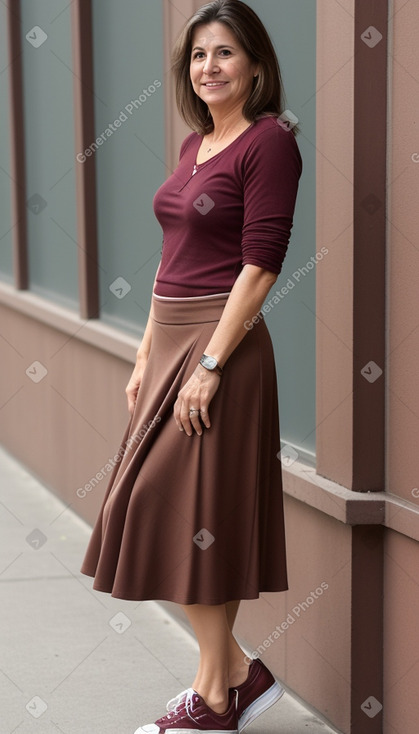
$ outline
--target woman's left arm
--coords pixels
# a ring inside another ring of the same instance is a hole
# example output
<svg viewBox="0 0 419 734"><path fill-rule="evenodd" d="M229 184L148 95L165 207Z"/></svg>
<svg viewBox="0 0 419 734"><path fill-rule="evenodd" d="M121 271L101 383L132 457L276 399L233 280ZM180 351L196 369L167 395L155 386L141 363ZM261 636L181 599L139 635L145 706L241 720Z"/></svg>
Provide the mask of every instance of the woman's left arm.
<svg viewBox="0 0 419 734"><path fill-rule="evenodd" d="M277 279L277 274L255 265L245 264L242 269L233 286L218 324L204 352L215 358L220 366L224 366L229 357L248 332L245 325L259 312L269 291ZM198 412L188 414L191 409L199 411L204 425L209 428L211 424L208 411L210 402L217 390L222 377L198 364L194 372L183 388L179 392L174 408L174 417L180 430L185 431L188 436L192 435L194 429L198 435L202 435L202 425Z"/></svg>

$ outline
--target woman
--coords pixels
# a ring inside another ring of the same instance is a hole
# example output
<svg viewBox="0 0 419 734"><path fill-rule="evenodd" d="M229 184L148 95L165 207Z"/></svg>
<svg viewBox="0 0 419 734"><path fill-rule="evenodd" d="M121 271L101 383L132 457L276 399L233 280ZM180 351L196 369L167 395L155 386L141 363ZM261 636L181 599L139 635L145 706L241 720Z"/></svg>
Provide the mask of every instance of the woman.
<svg viewBox="0 0 419 734"><path fill-rule="evenodd" d="M188 731L235 733L241 731L284 692L259 659L247 666L245 654L231 633L241 599L257 599L261 593L288 589L284 525L276 376L272 346L265 322L256 316L281 269L289 239L302 164L294 130L278 119L282 109L281 78L275 52L264 26L254 12L239 0L216 0L200 8L186 24L173 53L178 109L193 131L181 145L179 165L154 196L154 210L164 232L162 256L155 278L150 314L131 378L126 390L131 418L122 442L122 461L115 467L83 563L82 572L96 578L92 587L122 599L171 601L181 604L196 634L200 650L199 669L191 687L167 705L168 713L153 724L137 728L137 734Z"/></svg>

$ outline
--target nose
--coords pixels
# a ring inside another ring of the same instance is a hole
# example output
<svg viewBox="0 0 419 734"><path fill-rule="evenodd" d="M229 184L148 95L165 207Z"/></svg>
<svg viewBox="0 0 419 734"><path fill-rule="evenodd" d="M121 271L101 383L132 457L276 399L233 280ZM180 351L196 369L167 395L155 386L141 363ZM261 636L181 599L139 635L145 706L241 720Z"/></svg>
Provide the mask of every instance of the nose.
<svg viewBox="0 0 419 734"><path fill-rule="evenodd" d="M210 51L207 55L203 68L203 73L208 75L213 73L219 71L219 67L216 62L216 60L211 52Z"/></svg>

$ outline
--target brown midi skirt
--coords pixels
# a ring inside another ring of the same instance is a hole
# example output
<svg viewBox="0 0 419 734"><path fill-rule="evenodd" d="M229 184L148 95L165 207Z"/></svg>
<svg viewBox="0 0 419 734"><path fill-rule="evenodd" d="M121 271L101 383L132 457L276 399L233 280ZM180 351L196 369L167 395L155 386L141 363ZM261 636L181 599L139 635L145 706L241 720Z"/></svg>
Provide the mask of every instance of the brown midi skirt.
<svg viewBox="0 0 419 734"><path fill-rule="evenodd" d="M261 593L288 590L281 472L278 404L275 365L271 339L264 320L260 320L246 335L226 363L219 387L209 406L211 427L189 437L178 429L173 416L173 407L179 391L192 374L218 323L228 296L218 295L196 299L161 299L153 295L152 345L133 414L123 437L118 455L85 555L80 572L94 577L93 588L126 600L166 600L183 604L221 604L231 600L254 599Z"/></svg>

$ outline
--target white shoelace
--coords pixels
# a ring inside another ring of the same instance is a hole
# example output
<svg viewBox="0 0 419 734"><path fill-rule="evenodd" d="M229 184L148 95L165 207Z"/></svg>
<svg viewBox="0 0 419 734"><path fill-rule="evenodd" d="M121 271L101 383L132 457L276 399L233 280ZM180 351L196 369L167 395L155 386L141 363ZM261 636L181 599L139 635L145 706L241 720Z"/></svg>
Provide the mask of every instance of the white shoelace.
<svg viewBox="0 0 419 734"><path fill-rule="evenodd" d="M168 702L166 708L169 713L169 717L172 715L179 713L183 706L188 705L190 709L191 701L195 691L191 688L185 690L180 693L175 697Z"/></svg>
<svg viewBox="0 0 419 734"><path fill-rule="evenodd" d="M167 705L166 706L166 710L169 712L173 711L178 708L179 704L183 702L187 695L189 689L187 689L178 694L177 696L168 701Z"/></svg>
<svg viewBox="0 0 419 734"><path fill-rule="evenodd" d="M193 696L198 695L194 689L189 688L179 694L168 702L166 707L169 712L166 717L170 719L177 714L185 707L186 712L190 719L196 723L196 721L191 712L193 704ZM238 691L235 689L235 699L236 709L238 704Z"/></svg>

